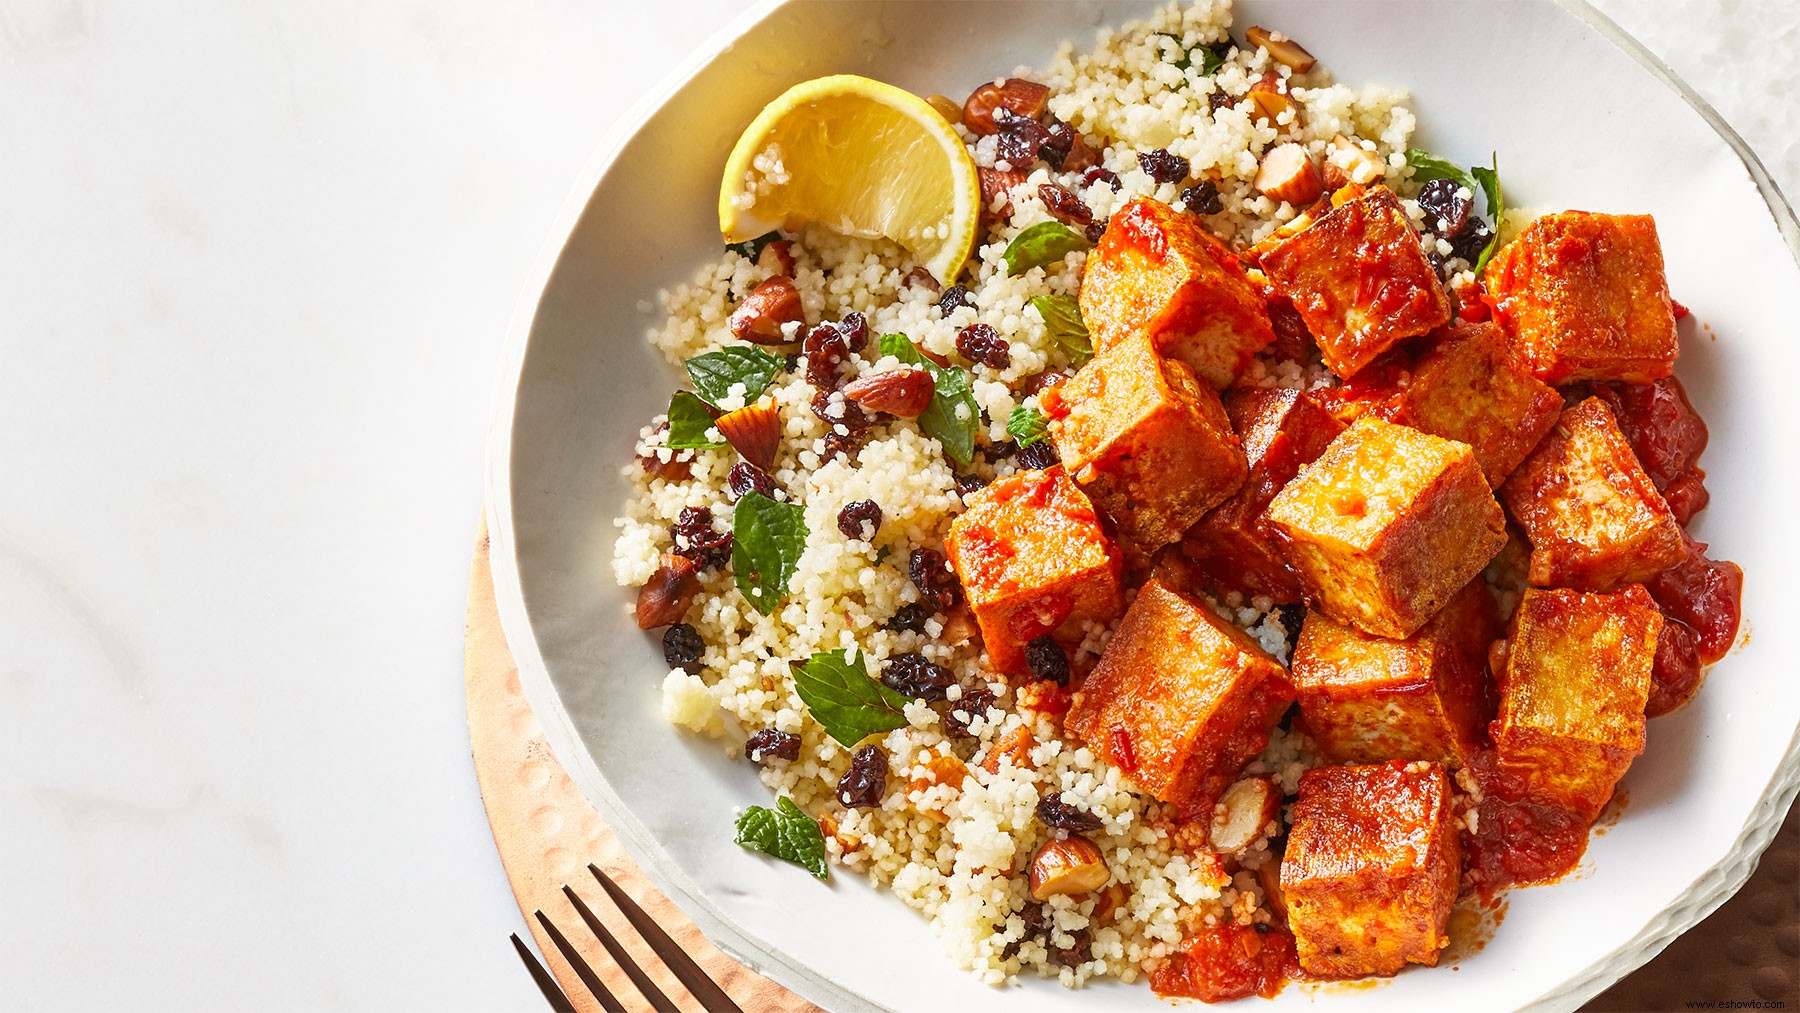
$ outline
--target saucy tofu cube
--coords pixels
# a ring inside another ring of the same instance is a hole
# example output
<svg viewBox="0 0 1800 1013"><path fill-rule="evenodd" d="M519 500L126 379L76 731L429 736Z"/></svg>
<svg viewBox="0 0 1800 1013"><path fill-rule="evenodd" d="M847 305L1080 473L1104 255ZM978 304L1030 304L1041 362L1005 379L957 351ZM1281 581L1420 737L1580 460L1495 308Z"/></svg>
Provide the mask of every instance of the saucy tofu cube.
<svg viewBox="0 0 1800 1013"><path fill-rule="evenodd" d="M1146 336L1138 336L1121 342L1095 358L1066 383L1043 394L1049 430L1064 465L1077 484L1114 523L1127 553L1140 560L1181 537L1182 532L1241 485L1246 473L1244 454L1216 391L1198 382L1187 364L1159 356Z"/></svg>
<svg viewBox="0 0 1800 1013"><path fill-rule="evenodd" d="M1633 453L1611 412L1600 399L1591 397L1562 412L1556 426L1500 490L1502 498L1532 544L1527 577L1531 584L1603 591L1649 579L1684 556L1683 531Z"/></svg>
<svg viewBox="0 0 1800 1013"><path fill-rule="evenodd" d="M1221 586L1253 595L1266 595L1280 603L1298 602L1303 592L1298 576L1274 547L1274 535L1262 517L1269 503L1300 469L1317 458L1344 427L1312 394L1281 388L1234 388L1224 393L1224 410L1241 441L1248 466L1248 477L1239 490L1207 514L1183 536L1182 551Z"/></svg>
<svg viewBox="0 0 1800 1013"><path fill-rule="evenodd" d="M1262 256L1260 264L1276 293L1289 298L1316 339L1326 365L1341 376L1348 378L1400 341L1428 332L1450 321L1449 300L1398 199L1386 188L1376 187L1336 207Z"/></svg>
<svg viewBox="0 0 1800 1013"><path fill-rule="evenodd" d="M1312 974L1337 978L1395 974L1408 963L1434 965L1447 941L1448 920L1459 889L1461 856L1448 775L1437 763L1396 761L1377 765L1314 768L1301 776L1288 843L1280 868L1280 882L1301 968Z"/></svg>
<svg viewBox="0 0 1800 1013"><path fill-rule="evenodd" d="M1413 366L1390 396L1388 420L1470 445L1491 487L1498 488L1555 424L1563 406L1562 396L1513 361L1503 332L1492 323L1458 324Z"/></svg>
<svg viewBox="0 0 1800 1013"><path fill-rule="evenodd" d="M1315 611L1307 614L1292 659L1292 677L1304 721L1325 758L1331 762L1378 763L1390 760L1429 760L1451 767L1465 766L1479 747L1492 710L1487 701L1485 672L1489 647L1498 633L1495 602L1479 577L1469 583L1416 633L1403 641L1377 637Z"/></svg>
<svg viewBox="0 0 1800 1013"><path fill-rule="evenodd" d="M1093 506L1059 466L1043 471L1026 471L999 479L972 497L969 508L953 522L945 543L949 561L963 584L967 601L977 620L991 662L1001 673L1025 673L1024 645L1034 639L1083 620L1111 620L1121 608L1120 561L1113 542L1103 530Z"/></svg>
<svg viewBox="0 0 1800 1013"><path fill-rule="evenodd" d="M1231 251L1203 230L1197 219L1149 198L1134 198L1112 217L1105 232L1088 256L1079 295L1079 308L1096 351L1101 353L1135 335L1147 335L1161 354L1185 362L1199 378L1218 389L1226 387L1274 336L1265 305Z"/></svg>
<svg viewBox="0 0 1800 1013"><path fill-rule="evenodd" d="M1529 797L1568 808L1590 821L1598 816L1633 759L1643 751L1652 670L1663 619L1649 593L1639 584L1614 593L1592 593L1566 589L1526 589L1511 620L1505 646L1495 652L1500 696L1494 738L1500 768L1524 776Z"/></svg>
<svg viewBox="0 0 1800 1013"><path fill-rule="evenodd" d="M1189 813L1209 814L1218 795L1236 779L1242 766L1267 746L1269 732L1294 699L1283 667L1240 630L1217 615L1213 609L1153 578L1142 587L1070 709L1064 725L1104 759L1122 770L1142 790Z"/></svg>
<svg viewBox="0 0 1800 1013"><path fill-rule="evenodd" d="M1278 535L1284 555L1300 574L1310 604L1334 618L1379 636L1402 639L1413 634L1487 564L1506 542L1505 519L1469 446L1364 415L1338 436L1318 459L1284 487L1274 498L1264 516Z"/></svg>
<svg viewBox="0 0 1800 1013"><path fill-rule="evenodd" d="M1553 385L1576 380L1648 381L1671 374L1679 345L1655 220L1649 215L1614 215L1569 211L1537 218L1495 256L1482 277L1498 318L1507 331L1518 355L1537 377Z"/></svg>

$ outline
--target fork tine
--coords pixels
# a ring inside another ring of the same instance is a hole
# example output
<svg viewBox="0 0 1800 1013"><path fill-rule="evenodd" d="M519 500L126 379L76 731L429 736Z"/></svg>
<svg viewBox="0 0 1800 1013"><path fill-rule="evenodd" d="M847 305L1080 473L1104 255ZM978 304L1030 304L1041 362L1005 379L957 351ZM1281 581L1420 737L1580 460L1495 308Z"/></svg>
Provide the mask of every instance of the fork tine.
<svg viewBox="0 0 1800 1013"><path fill-rule="evenodd" d="M534 914L557 948L584 983L609 1013L627 1013L625 1007L613 996L579 952L542 911L538 910Z"/></svg>
<svg viewBox="0 0 1800 1013"><path fill-rule="evenodd" d="M642 995L658 1013L679 1013L677 1008L635 962L606 927L593 913L586 903L566 884L562 889L583 920Z"/></svg>
<svg viewBox="0 0 1800 1013"><path fill-rule="evenodd" d="M742 1013L741 1009L712 981L695 961L652 919L601 870L595 864L589 864L588 869L607 893L615 905L671 971L706 1010L716 1013Z"/></svg>
<svg viewBox="0 0 1800 1013"><path fill-rule="evenodd" d="M553 977L516 933L511 933L510 937L516 951L548 1003L556 1013L578 1013L563 993Z"/></svg>

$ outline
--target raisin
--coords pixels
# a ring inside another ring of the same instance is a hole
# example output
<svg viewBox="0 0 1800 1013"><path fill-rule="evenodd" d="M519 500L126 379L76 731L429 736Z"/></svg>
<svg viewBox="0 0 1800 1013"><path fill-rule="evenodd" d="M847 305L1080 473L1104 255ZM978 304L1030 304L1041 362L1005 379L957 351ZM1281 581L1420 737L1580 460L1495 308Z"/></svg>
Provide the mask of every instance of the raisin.
<svg viewBox="0 0 1800 1013"><path fill-rule="evenodd" d="M1161 183L1174 183L1186 178L1190 171L1190 165L1187 159L1161 148L1138 154L1139 163L1144 172L1154 180Z"/></svg>
<svg viewBox="0 0 1800 1013"><path fill-rule="evenodd" d="M962 285L953 285L944 290L938 302L940 314L946 317L959 307L978 308L976 304L970 296L966 287Z"/></svg>
<svg viewBox="0 0 1800 1013"><path fill-rule="evenodd" d="M764 764L773 759L793 761L798 759L801 745L801 741L798 735L772 728L764 728L752 734L745 744L744 753L746 759L759 764Z"/></svg>
<svg viewBox="0 0 1800 1013"><path fill-rule="evenodd" d="M977 446L976 453L990 463L1001 461L1013 456L1018 452L1018 445L1013 439L1004 441L983 443Z"/></svg>
<svg viewBox="0 0 1800 1013"><path fill-rule="evenodd" d="M841 396L834 398L830 392L821 391L810 401L810 408L816 416L833 428L834 435L838 426L842 426L847 432L839 435L858 436L874 423L857 403Z"/></svg>
<svg viewBox="0 0 1800 1013"><path fill-rule="evenodd" d="M1069 931L1074 940L1072 946L1060 948L1053 945L1048 947L1051 958L1058 963L1068 967L1074 967L1090 962L1092 958L1090 934L1085 928Z"/></svg>
<svg viewBox="0 0 1800 1013"><path fill-rule="evenodd" d="M1474 265L1495 235L1485 220L1472 216L1469 224L1462 235L1452 241L1452 253Z"/></svg>
<svg viewBox="0 0 1800 1013"><path fill-rule="evenodd" d="M1028 902L1019 912L1027 938L1040 938L1050 931L1052 925L1050 913L1046 905L1038 902Z"/></svg>
<svg viewBox="0 0 1800 1013"><path fill-rule="evenodd" d="M1224 209L1217 185L1210 181L1202 181L1194 186L1184 189L1181 193L1181 197L1190 213L1205 214L1209 215L1221 213Z"/></svg>
<svg viewBox="0 0 1800 1013"><path fill-rule="evenodd" d="M956 482L956 487L959 496L965 498L985 487L987 482L978 476L970 474L957 475Z"/></svg>
<svg viewBox="0 0 1800 1013"><path fill-rule="evenodd" d="M1090 833L1098 831L1103 827L1103 819L1088 810L1071 805L1062 801L1060 792L1052 792L1041 799L1036 808L1037 818L1047 826L1073 833Z"/></svg>
<svg viewBox="0 0 1800 1013"><path fill-rule="evenodd" d="M914 549L909 558L909 577L919 591L921 601L936 612L947 612L961 604L962 590L956 576L946 567L945 558L941 552L931 549Z"/></svg>
<svg viewBox="0 0 1800 1013"><path fill-rule="evenodd" d="M732 467L728 473L727 486L729 496L734 501L753 491L772 498L777 487L774 479L766 472L747 462L739 462Z"/></svg>
<svg viewBox="0 0 1800 1013"><path fill-rule="evenodd" d="M1041 439L1025 447L1021 448L1015 459L1020 467L1029 469L1042 470L1052 467L1060 462L1060 457L1052 443L1046 439Z"/></svg>
<svg viewBox="0 0 1800 1013"><path fill-rule="evenodd" d="M850 767L838 782L836 792L839 802L847 808L863 808L879 806L885 792L888 769L888 757L878 746L864 746L852 754Z"/></svg>
<svg viewBox="0 0 1800 1013"><path fill-rule="evenodd" d="M838 530L848 539L870 541L879 530L883 517L881 507L872 500L860 500L848 504L841 509L837 519Z"/></svg>
<svg viewBox="0 0 1800 1013"><path fill-rule="evenodd" d="M850 357L850 350L843 336L834 325L822 323L807 329L801 349L806 359L806 377L809 383L823 390L831 390L837 387L840 368Z"/></svg>
<svg viewBox="0 0 1800 1013"><path fill-rule="evenodd" d="M1086 170L1081 178L1084 187L1090 186L1103 182L1116 192L1121 188L1121 181L1116 173L1101 166L1094 166Z"/></svg>
<svg viewBox="0 0 1800 1013"><path fill-rule="evenodd" d="M956 340L957 350L966 358L975 363L983 364L995 369L1005 369L1010 363L1010 346L991 325L978 323L962 328L958 333Z"/></svg>
<svg viewBox="0 0 1800 1013"><path fill-rule="evenodd" d="M967 739L975 737L968 726L975 718L983 716L993 706L995 699L994 694L984 684L972 689L966 688L960 698L952 703L940 717L945 733L955 738ZM958 714L967 714L965 719Z"/></svg>
<svg viewBox="0 0 1800 1013"><path fill-rule="evenodd" d="M932 614L929 608L922 603L916 602L904 605L890 617L885 626L887 630L923 633Z"/></svg>
<svg viewBox="0 0 1800 1013"><path fill-rule="evenodd" d="M691 560L702 569L713 566L722 566L730 560L733 538L730 533L716 532L712 527L713 515L709 507L683 507L676 523L671 529L671 535L675 542L674 552Z"/></svg>
<svg viewBox="0 0 1800 1013"><path fill-rule="evenodd" d="M856 353L863 351L868 346L869 332L867 320L863 313L852 311L844 316L835 326L850 351Z"/></svg>
<svg viewBox="0 0 1800 1013"><path fill-rule="evenodd" d="M1108 222L1097 220L1085 226L1084 235L1090 244L1098 243L1106 231Z"/></svg>
<svg viewBox="0 0 1800 1013"><path fill-rule="evenodd" d="M1061 646L1050 636L1042 636L1028 642L1025 653L1027 668L1034 679L1053 682L1060 686L1067 686L1070 676L1070 667L1067 655Z"/></svg>
<svg viewBox="0 0 1800 1013"><path fill-rule="evenodd" d="M1069 124L1060 120L1052 119L1046 126L1047 138L1039 147L1037 154L1054 168L1060 171L1077 141L1077 134Z"/></svg>
<svg viewBox="0 0 1800 1013"><path fill-rule="evenodd" d="M853 462L863 443L863 437L861 433L840 434L834 431L825 435L823 451L825 461L841 457Z"/></svg>
<svg viewBox="0 0 1800 1013"><path fill-rule="evenodd" d="M1063 384L1070 378L1068 373L1057 370L1049 370L1028 376L1020 384L1019 392L1024 396L1040 395L1045 391Z"/></svg>
<svg viewBox="0 0 1800 1013"><path fill-rule="evenodd" d="M1303 605L1295 604L1282 604L1277 607L1280 622L1285 632L1290 653L1297 643L1306 614L1306 609Z"/></svg>
<svg viewBox="0 0 1800 1013"><path fill-rule="evenodd" d="M1417 202L1426 215L1426 225L1429 231L1435 232L1447 239L1453 239L1461 234L1468 225L1473 196L1462 197L1463 185L1451 179L1439 178L1426 183L1418 195Z"/></svg>
<svg viewBox="0 0 1800 1013"><path fill-rule="evenodd" d="M1052 216L1067 224L1087 225L1092 222L1092 212L1082 200L1072 191L1053 183L1044 183L1039 186L1039 196Z"/></svg>
<svg viewBox="0 0 1800 1013"><path fill-rule="evenodd" d="M1027 169L1038 159L1040 150L1052 141L1050 130L1036 119L1017 114L1003 108L995 109L994 121L997 129L996 161L1005 161L1014 171Z"/></svg>
<svg viewBox="0 0 1800 1013"><path fill-rule="evenodd" d="M1235 104L1234 98L1222 90L1216 90L1208 95L1208 102L1209 110L1215 113L1224 108L1229 108Z"/></svg>
<svg viewBox="0 0 1800 1013"><path fill-rule="evenodd" d="M891 659L883 667L881 681L890 688L908 696L928 701L941 701L945 699L947 689L957 681L947 668L929 661L922 654L906 652Z"/></svg>
<svg viewBox="0 0 1800 1013"><path fill-rule="evenodd" d="M690 674L697 674L701 668L700 659L706 645L695 627L685 623L676 623L667 628L661 640L665 661L671 668L682 668Z"/></svg>

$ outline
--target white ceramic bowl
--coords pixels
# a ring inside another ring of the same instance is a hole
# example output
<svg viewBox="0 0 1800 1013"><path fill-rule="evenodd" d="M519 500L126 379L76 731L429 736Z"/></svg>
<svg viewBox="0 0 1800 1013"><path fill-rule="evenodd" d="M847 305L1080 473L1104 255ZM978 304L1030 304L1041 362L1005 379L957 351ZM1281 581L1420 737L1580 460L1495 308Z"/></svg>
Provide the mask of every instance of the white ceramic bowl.
<svg viewBox="0 0 1800 1013"><path fill-rule="evenodd" d="M572 192L512 329L493 424L488 492L496 584L507 638L556 753L642 866L724 949L829 1009L1067 1009L1156 1005L1146 987L1103 986L1072 994L1044 981L992 991L943 960L923 919L850 873L824 884L731 844L734 810L769 798L749 767L659 718L660 650L630 620L608 566L633 438L681 379L647 347L642 301L687 278L720 250L714 210L720 169L737 133L765 102L794 82L833 72L860 72L919 92L956 94L1019 65L1043 65L1063 38L1085 46L1100 23L1118 24L1149 9L1149 3L867 1L764 5L699 51L603 144ZM1552 3L1458 4L1389 0L1350 3L1242 3L1236 25L1275 24L1301 38L1339 80L1410 88L1422 146L1470 165L1496 150L1508 198L1522 206L1654 213L1662 236L1673 294L1690 307L1678 372L1714 432L1705 463L1714 499L1695 532L1745 568L1746 642L1722 663L1693 705L1651 724L1648 749L1623 782L1630 801L1618 826L1593 840L1581 870L1558 885L1515 891L1501 931L1459 970L1412 970L1381 989L1341 989L1320 998L1290 987L1280 1005L1320 1000L1338 1008L1572 1007L1645 960L1723 901L1746 878L1795 794L1800 698L1793 576L1800 568L1795 516L1800 297L1793 215L1735 136L1661 67L1595 13Z"/></svg>

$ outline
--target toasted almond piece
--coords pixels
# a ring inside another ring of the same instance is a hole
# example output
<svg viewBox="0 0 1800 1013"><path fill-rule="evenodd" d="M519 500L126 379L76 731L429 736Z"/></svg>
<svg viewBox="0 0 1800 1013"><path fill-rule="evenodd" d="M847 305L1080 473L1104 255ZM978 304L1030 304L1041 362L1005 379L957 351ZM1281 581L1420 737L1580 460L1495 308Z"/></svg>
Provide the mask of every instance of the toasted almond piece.
<svg viewBox="0 0 1800 1013"><path fill-rule="evenodd" d="M1288 911L1280 881L1280 862L1270 861L1256 870L1256 875L1265 895L1270 911L1285 922L1287 918Z"/></svg>
<svg viewBox="0 0 1800 1013"><path fill-rule="evenodd" d="M1387 164L1380 156L1340 134L1333 137L1325 160L1328 166L1334 166L1342 170L1345 180L1334 186L1328 184L1327 188L1336 191L1346 182L1362 185L1371 184L1385 177Z"/></svg>
<svg viewBox="0 0 1800 1013"><path fill-rule="evenodd" d="M1208 841L1215 851L1224 854L1241 852L1264 834L1265 826L1278 815L1282 796L1279 790L1269 777L1248 777L1235 782L1224 791L1215 805Z"/></svg>
<svg viewBox="0 0 1800 1013"><path fill-rule="evenodd" d="M746 461L765 472L771 470L779 444L781 427L779 413L772 400L767 399L722 415L713 423L724 438Z"/></svg>
<svg viewBox="0 0 1800 1013"><path fill-rule="evenodd" d="M956 124L961 122L963 106L940 94L932 94L926 97L926 102L951 124Z"/></svg>
<svg viewBox="0 0 1800 1013"><path fill-rule="evenodd" d="M1037 742L1028 725L1017 725L993 744L979 765L990 773L998 773L1003 760L1009 759L1015 768L1025 770L1035 770L1030 754Z"/></svg>
<svg viewBox="0 0 1800 1013"><path fill-rule="evenodd" d="M1032 860L1029 872L1029 894L1040 903L1057 894L1080 896L1101 888L1112 876L1097 846L1084 837L1073 835L1061 840L1051 840L1042 845Z"/></svg>
<svg viewBox="0 0 1800 1013"><path fill-rule="evenodd" d="M979 627L970 610L965 606L960 606L944 617L943 630L939 637L942 642L954 647L965 645L979 636Z"/></svg>
<svg viewBox="0 0 1800 1013"><path fill-rule="evenodd" d="M1011 189L1024 183L1028 177L1028 173L1018 169L1003 171L988 167L977 167L981 191L981 218L984 223L992 221L1009 219L1012 214L1012 205L1009 193Z"/></svg>
<svg viewBox="0 0 1800 1013"><path fill-rule="evenodd" d="M1097 899L1090 919L1096 923L1104 923L1111 920L1130 898L1131 890L1122 882L1113 882L1104 888Z"/></svg>
<svg viewBox="0 0 1800 1013"><path fill-rule="evenodd" d="M685 556L665 552L660 558L658 569L640 589L636 605L635 619L640 629L651 629L672 624L682 618L700 588L697 565Z"/></svg>
<svg viewBox="0 0 1800 1013"><path fill-rule="evenodd" d="M1323 180L1310 155L1304 146L1293 141L1272 147L1265 153L1254 180L1255 187L1265 195L1297 207L1308 205L1323 192Z"/></svg>
<svg viewBox="0 0 1800 1013"><path fill-rule="evenodd" d="M758 266L768 271L774 276L783 276L792 279L795 262L792 252L792 240L779 240L768 243L761 252L758 259Z"/></svg>
<svg viewBox="0 0 1800 1013"><path fill-rule="evenodd" d="M1272 58L1299 74L1312 68L1317 61L1308 51L1292 40L1281 34L1259 26L1251 26L1245 31L1247 41L1268 51Z"/></svg>
<svg viewBox="0 0 1800 1013"><path fill-rule="evenodd" d="M961 122L977 135L988 135L996 132L995 109L1002 108L1029 119L1037 119L1043 114L1049 95L1049 88L1036 82L1019 78L1009 78L998 84L988 82L976 88L962 106Z"/></svg>
<svg viewBox="0 0 1800 1013"><path fill-rule="evenodd" d="M740 301L729 317L729 327L735 337L760 344L785 344L791 340L782 333L782 323L804 323L804 310L800 295L791 278L778 275L769 278L760 283Z"/></svg>
<svg viewBox="0 0 1800 1013"><path fill-rule="evenodd" d="M930 406L935 390L935 382L931 373L922 368L909 366L862 376L843 387L844 396L865 409L913 419L920 415Z"/></svg>

